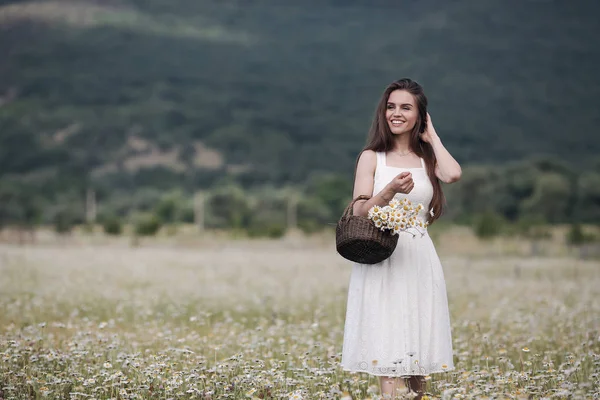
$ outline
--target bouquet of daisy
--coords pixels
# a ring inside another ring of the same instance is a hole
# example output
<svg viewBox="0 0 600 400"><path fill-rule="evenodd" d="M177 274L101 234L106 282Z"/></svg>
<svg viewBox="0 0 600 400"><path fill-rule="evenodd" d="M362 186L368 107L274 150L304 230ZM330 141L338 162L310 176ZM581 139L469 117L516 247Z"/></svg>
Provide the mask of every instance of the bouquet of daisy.
<svg viewBox="0 0 600 400"><path fill-rule="evenodd" d="M405 198L401 200L394 199L386 206L373 206L368 213L368 217L374 224L378 228L383 231L388 230L394 235L404 231L410 233L416 237L415 231L424 235L423 230L428 226L428 222L417 219L417 214L425 208L421 203L415 205L409 200Z"/></svg>

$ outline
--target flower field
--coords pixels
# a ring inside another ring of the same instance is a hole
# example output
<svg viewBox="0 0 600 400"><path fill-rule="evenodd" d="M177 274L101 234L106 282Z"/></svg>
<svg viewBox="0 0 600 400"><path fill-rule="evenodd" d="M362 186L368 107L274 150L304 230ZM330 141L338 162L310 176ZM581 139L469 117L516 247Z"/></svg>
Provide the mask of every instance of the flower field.
<svg viewBox="0 0 600 400"><path fill-rule="evenodd" d="M248 241L238 240L193 247L161 246L130 247L119 243L96 245L49 244L34 246L0 245L0 399L369 399L380 398L377 380L367 375L345 373L339 367L346 296L350 267L331 246L301 241ZM441 256L447 282L451 312L456 370L428 377L427 397L442 399L588 399L600 397L600 262L569 258L479 257L444 252Z"/></svg>

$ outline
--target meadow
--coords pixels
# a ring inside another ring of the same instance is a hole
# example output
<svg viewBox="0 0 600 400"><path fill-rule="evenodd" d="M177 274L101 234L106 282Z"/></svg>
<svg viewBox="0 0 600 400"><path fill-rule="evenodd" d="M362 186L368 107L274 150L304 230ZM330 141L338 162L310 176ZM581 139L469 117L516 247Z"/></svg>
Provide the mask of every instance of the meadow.
<svg viewBox="0 0 600 400"><path fill-rule="evenodd" d="M42 239L35 245L0 244L0 399L378 399L378 382L368 375L345 373L339 366L350 265L334 252L332 237L289 237L279 240L257 240L184 237L146 240L133 248L127 239ZM545 253L534 257L527 254L528 244L515 238L483 244L464 232L437 236L435 241L444 266L451 312L456 370L428 377L428 399L587 399L600 398L600 261L574 258L559 242L546 244Z"/></svg>

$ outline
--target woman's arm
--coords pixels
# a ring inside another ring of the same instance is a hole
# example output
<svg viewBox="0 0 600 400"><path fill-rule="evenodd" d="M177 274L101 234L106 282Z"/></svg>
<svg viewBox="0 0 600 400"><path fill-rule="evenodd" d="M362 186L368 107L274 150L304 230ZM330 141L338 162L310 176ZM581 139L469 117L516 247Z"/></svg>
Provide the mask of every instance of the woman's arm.
<svg viewBox="0 0 600 400"><path fill-rule="evenodd" d="M387 205L398 192L403 193L409 193L414 186L412 175L408 172L403 172L395 178L381 191L376 195L367 200L359 200L354 205L353 211L354 215L363 216L367 216L369 209L376 205L383 206ZM372 196L374 185L374 175L377 163L376 154L373 150L366 150L360 155L356 171L353 196L355 198L361 195Z"/></svg>
<svg viewBox="0 0 600 400"><path fill-rule="evenodd" d="M432 124L431 118L428 112L427 116L428 118L426 131L421 134L422 140L432 145L437 162L435 173L440 180L445 183L452 183L457 181L460 179L462 172L460 165L452 156L443 145Z"/></svg>

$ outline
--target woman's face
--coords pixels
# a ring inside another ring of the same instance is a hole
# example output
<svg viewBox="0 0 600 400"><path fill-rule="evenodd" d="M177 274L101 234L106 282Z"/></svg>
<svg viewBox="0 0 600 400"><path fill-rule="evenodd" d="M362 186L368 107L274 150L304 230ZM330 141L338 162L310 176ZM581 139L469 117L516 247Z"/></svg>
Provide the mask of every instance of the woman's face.
<svg viewBox="0 0 600 400"><path fill-rule="evenodd" d="M414 127L418 118L418 111L415 100L412 94L404 90L396 90L390 93L386 107L386 119L392 134L398 135L410 132Z"/></svg>

